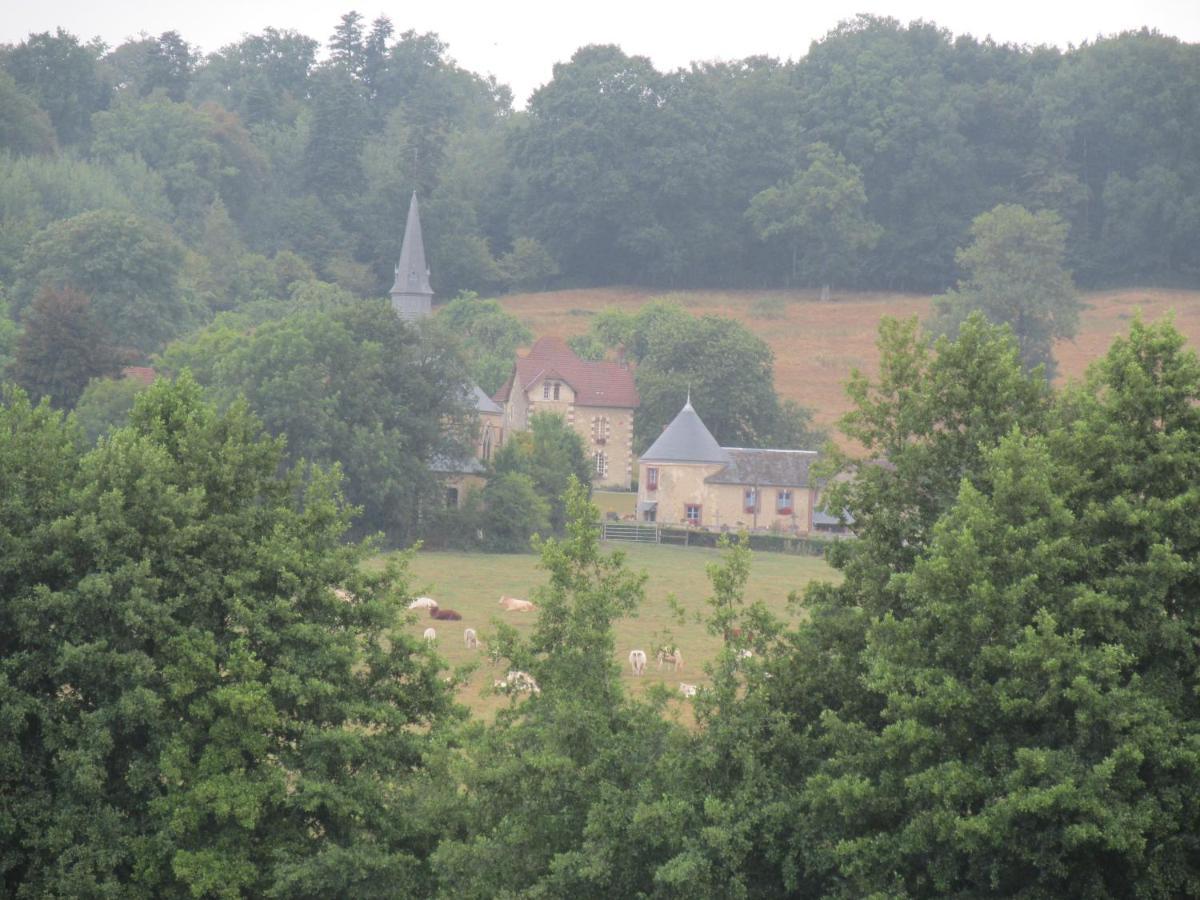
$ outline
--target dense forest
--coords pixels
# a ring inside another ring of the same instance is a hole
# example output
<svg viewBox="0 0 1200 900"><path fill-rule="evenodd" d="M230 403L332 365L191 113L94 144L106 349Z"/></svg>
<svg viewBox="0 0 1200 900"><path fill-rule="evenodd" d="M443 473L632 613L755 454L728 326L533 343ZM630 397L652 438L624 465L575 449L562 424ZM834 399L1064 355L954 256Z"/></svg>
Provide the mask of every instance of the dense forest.
<svg viewBox="0 0 1200 900"><path fill-rule="evenodd" d="M517 111L508 88L460 68L435 34L396 33L390 21L348 13L323 48L314 38L272 28L203 56L174 31L105 48L60 30L0 48L0 276L20 310L63 240L116 242L111 221L75 219L98 210L163 236L152 256L187 298L159 327L280 291L306 272L362 295L379 295L389 286L408 198L414 189L423 197L427 240L440 296L565 284L634 283L681 286L842 285L937 292L955 282L955 256L974 217L1004 202L1057 213L1069 226L1068 262L1079 284L1196 281L1200 265L1200 48L1148 31L1098 39L1069 50L1003 45L952 34L934 24L865 17L847 21L787 63L762 56L665 72L613 46L582 47Z"/></svg>

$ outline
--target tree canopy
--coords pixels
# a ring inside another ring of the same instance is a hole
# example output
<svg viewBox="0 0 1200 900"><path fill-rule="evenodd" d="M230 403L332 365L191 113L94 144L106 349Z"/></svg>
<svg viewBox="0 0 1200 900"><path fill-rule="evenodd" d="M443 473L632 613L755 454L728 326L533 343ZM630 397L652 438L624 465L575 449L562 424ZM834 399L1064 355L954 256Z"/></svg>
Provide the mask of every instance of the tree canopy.
<svg viewBox="0 0 1200 900"><path fill-rule="evenodd" d="M82 456L69 427L48 409L11 394L0 407L0 469L8 489L0 503L4 558L0 566L0 692L6 712L0 750L9 813L1 821L0 881L12 895L308 894L415 895L429 890L422 833L409 799L425 750L455 715L436 662L418 642L392 631L406 598L399 571L369 577L358 568L369 547L342 543L350 515L331 473L282 466L282 443L265 435L243 404L220 413L202 401L199 387L185 376L173 385L161 380L138 399L130 424Z"/></svg>
<svg viewBox="0 0 1200 900"><path fill-rule="evenodd" d="M382 531L397 545L405 546L416 539L423 509L441 504L443 493L429 466L438 455L460 459L474 438L464 385L469 382L455 348L435 331L420 331L397 318L386 301L335 301L327 308L301 308L291 314L248 329L234 317L171 347L163 361L172 372L189 368L224 406L243 396L271 433L286 436L288 459L294 463L303 459L327 466L338 465L345 474L347 497L363 511L355 527L366 533Z"/></svg>
<svg viewBox="0 0 1200 900"><path fill-rule="evenodd" d="M718 316L695 317L678 304L659 301L646 304L633 315L613 308L596 317L584 342L572 342L589 357L617 347L637 363L635 378L641 402L635 417L635 451L647 448L683 406L690 391L706 425L721 445L753 447L806 445L804 450L821 444L822 435L810 427L808 410L780 401L774 390L771 348L738 322Z"/></svg>
<svg viewBox="0 0 1200 900"><path fill-rule="evenodd" d="M992 322L1010 325L1016 338L1023 365L1028 369L1041 365L1049 378L1055 371L1052 349L1054 341L1075 336L1080 305L1069 270L1065 268L1067 228L1054 212L1031 213L1022 207L1002 205L976 218L971 227L972 243L956 253L956 259L965 276L953 291L935 300L939 327L952 332L971 311L979 310Z"/></svg>

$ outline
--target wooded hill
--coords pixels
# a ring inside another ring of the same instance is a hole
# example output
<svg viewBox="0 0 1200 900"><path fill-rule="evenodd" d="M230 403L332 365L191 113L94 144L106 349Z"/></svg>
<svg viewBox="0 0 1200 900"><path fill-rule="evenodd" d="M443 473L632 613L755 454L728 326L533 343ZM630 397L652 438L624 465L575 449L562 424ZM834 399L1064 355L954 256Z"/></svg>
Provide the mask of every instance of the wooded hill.
<svg viewBox="0 0 1200 900"><path fill-rule="evenodd" d="M184 302L167 316L174 331L212 311L285 292L294 281L314 275L363 295L381 295L390 283L408 196L421 194L429 254L439 296L558 285L641 284L661 287L834 286L938 292L955 282L955 249L964 245L972 218L1002 202L1057 211L1070 227L1068 262L1081 285L1195 281L1200 267L1200 48L1153 32L1128 33L1068 49L999 45L926 24L859 16L784 62L762 56L665 72L613 46L582 47L517 111L508 88L458 67L442 40L348 13L335 28L320 62L318 39L272 28L203 56L174 31L108 48L60 30L0 48L0 277L22 308L51 259L28 248L54 246L55 224L98 209L118 212L166 233L169 246L153 250Z"/></svg>

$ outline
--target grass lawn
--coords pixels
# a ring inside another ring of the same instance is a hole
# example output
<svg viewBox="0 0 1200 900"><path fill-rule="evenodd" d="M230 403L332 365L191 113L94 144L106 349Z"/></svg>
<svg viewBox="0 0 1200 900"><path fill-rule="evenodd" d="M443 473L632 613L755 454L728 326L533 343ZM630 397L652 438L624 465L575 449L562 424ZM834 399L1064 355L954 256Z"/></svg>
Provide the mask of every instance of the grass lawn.
<svg viewBox="0 0 1200 900"><path fill-rule="evenodd" d="M719 552L710 549L607 543L605 549L623 549L632 568L649 573L645 602L636 617L620 620L616 626L617 661L621 664L625 685L636 694L650 684L664 683L675 689L680 681L702 684L707 680L701 667L719 651L720 641L691 617L682 625L672 616L667 597L673 595L692 613L704 613L710 590L705 565L719 561ZM438 630L438 649L453 667L476 661L480 665L460 694L460 700L486 719L509 701L502 696L483 696L483 690L507 671L489 664L485 652L466 651L463 638L464 627L474 627L484 642L494 630L493 621L504 620L527 634L534 625L536 613L507 613L497 605L501 594L529 599L534 588L546 580L535 555L502 555L477 553L423 552L416 555L409 569L413 594L433 596L441 605L462 612L462 622L435 622L422 615L403 626L418 637L431 625ZM780 616L791 618L787 605L788 594L815 580L834 580L841 577L818 558L774 553L754 553L746 601L762 600ZM651 655L654 644L668 631L681 649L686 667L681 673L658 672L652 657L645 677L635 680L627 662L630 649L639 648Z"/></svg>

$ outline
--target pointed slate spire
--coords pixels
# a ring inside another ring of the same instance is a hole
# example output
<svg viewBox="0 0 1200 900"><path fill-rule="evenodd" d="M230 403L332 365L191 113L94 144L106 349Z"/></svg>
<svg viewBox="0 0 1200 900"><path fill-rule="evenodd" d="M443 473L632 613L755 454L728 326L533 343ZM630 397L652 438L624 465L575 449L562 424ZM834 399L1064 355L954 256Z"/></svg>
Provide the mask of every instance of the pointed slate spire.
<svg viewBox="0 0 1200 900"><path fill-rule="evenodd" d="M393 308L401 318L409 321L428 316L431 312L431 302L434 292L430 283L430 275L425 256L417 196L415 190L411 199L399 261L395 270L395 280L390 292Z"/></svg>
<svg viewBox="0 0 1200 900"><path fill-rule="evenodd" d="M640 459L645 462L662 462L729 463L731 458L725 449L719 445L690 404L690 388L688 401L672 421Z"/></svg>

